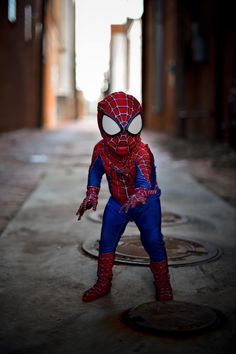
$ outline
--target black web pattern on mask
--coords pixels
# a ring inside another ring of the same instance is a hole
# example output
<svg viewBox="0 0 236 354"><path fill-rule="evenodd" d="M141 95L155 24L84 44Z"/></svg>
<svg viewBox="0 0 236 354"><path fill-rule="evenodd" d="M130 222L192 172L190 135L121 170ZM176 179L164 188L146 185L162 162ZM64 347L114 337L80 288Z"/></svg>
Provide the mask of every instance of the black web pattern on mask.
<svg viewBox="0 0 236 354"><path fill-rule="evenodd" d="M135 100L133 96L124 94L125 93L119 92L118 93L112 94L104 99L104 100L108 105L110 109L109 113L117 119L122 125L123 126L127 125L127 119L128 117L132 118L135 114L139 112L141 108L141 105ZM125 120L122 119L122 116L126 116Z"/></svg>

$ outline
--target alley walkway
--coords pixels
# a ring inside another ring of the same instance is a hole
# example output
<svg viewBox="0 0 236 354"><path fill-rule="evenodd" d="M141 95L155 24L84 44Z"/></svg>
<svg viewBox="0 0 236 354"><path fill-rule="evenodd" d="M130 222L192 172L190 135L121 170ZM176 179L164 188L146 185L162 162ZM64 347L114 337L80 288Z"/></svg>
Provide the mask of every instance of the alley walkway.
<svg viewBox="0 0 236 354"><path fill-rule="evenodd" d="M170 271L175 300L191 302L212 307L222 314L223 321L219 327L202 333L184 337L158 336L137 331L124 324L121 317L125 310L146 302L154 301L154 289L149 268L124 264L116 264L114 268L114 279L111 295L89 304L81 302L81 294L94 282L96 275L96 259L86 255L81 248L85 240L98 240L101 224L92 222L88 212L78 224L75 213L84 196L86 185L87 172L94 143L100 139L95 120L90 120L68 125L54 132L23 130L19 132L4 134L0 139L1 206L0 215L1 238L0 243L0 354L91 354L95 352L106 354L130 353L151 354L233 353L236 324L235 311L235 209L229 204L190 176L183 162L176 161L158 143L157 134L144 132L143 140L149 144L154 153L156 161L159 181L162 191L162 209L185 217L190 221L179 225L162 227L164 235L208 242L223 251L221 255L216 261L178 267L171 266ZM109 194L104 177L98 210L101 214ZM127 233L131 232L128 226Z"/></svg>

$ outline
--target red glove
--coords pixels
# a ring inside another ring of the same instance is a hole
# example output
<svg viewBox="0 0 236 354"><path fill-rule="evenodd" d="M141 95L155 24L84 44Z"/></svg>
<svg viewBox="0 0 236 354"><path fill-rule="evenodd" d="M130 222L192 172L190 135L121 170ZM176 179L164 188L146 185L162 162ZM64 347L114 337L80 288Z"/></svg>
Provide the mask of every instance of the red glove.
<svg viewBox="0 0 236 354"><path fill-rule="evenodd" d="M101 190L97 187L88 187L87 190L86 196L80 206L77 212L76 211L76 215L78 215L78 220L80 220L86 210L93 208L94 212L95 211L98 203L98 198L99 190Z"/></svg>
<svg viewBox="0 0 236 354"><path fill-rule="evenodd" d="M140 205L145 204L146 204L150 196L157 194L157 193L156 189L152 190L149 190L142 187L135 189L135 192L129 199L121 208L120 211L124 211L126 213L130 210L128 209L134 208Z"/></svg>

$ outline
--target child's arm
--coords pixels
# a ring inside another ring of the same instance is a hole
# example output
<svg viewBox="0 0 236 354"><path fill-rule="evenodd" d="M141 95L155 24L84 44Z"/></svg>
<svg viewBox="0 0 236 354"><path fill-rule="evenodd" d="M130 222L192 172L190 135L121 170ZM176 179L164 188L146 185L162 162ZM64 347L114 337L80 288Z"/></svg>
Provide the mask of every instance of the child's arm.
<svg viewBox="0 0 236 354"><path fill-rule="evenodd" d="M77 216L78 214L78 220L80 220L85 211L92 208L95 212L98 202L98 196L100 188L101 180L104 173L104 170L103 163L100 156L99 155L97 146L95 146L93 153L91 164L89 170L86 196L80 206L76 214Z"/></svg>

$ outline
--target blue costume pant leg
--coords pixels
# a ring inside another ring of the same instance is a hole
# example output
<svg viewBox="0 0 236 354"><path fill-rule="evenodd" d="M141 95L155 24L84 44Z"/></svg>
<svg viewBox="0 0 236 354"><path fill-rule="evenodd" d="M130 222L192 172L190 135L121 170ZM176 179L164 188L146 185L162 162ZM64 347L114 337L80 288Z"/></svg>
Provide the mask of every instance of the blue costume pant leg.
<svg viewBox="0 0 236 354"><path fill-rule="evenodd" d="M120 212L121 204L117 202L111 197L108 202L105 208L103 218L100 243L99 252L100 254L109 253L115 253L116 248L129 220L128 215L123 212Z"/></svg>
<svg viewBox="0 0 236 354"><path fill-rule="evenodd" d="M149 255L151 261L156 262L160 262L167 258L166 250L163 238L161 231L161 209L159 196L154 196L149 199L148 203L142 206L136 208L132 211L132 215L135 222L140 231L141 235L141 241L146 251Z"/></svg>

